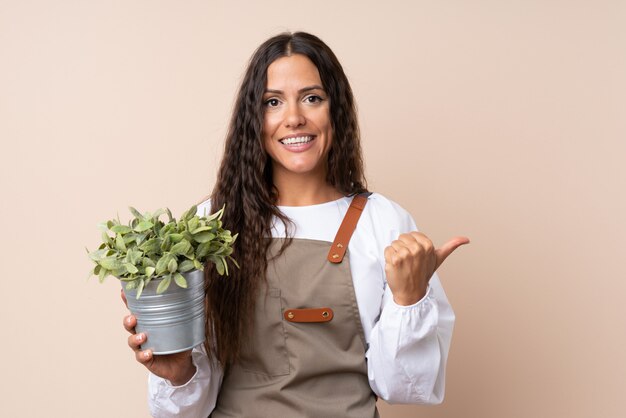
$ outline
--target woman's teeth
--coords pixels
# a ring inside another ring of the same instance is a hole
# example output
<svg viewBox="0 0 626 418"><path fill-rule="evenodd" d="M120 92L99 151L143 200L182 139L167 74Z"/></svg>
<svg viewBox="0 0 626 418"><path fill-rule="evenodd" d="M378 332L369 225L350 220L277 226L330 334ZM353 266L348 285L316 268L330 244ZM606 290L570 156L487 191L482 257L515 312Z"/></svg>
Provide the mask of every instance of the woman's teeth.
<svg viewBox="0 0 626 418"><path fill-rule="evenodd" d="M301 144L307 143L313 140L313 136L304 136L300 137L296 137L288 138L280 140L281 143L286 145Z"/></svg>

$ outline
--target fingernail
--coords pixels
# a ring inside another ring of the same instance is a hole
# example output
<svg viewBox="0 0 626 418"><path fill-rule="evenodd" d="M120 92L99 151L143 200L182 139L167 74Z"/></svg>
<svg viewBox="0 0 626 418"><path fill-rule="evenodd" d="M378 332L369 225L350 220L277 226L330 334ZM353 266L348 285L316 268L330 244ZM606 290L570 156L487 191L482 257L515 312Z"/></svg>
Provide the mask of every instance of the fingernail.
<svg viewBox="0 0 626 418"><path fill-rule="evenodd" d="M139 341L141 341L143 338L143 334L137 334L136 336L136 340Z"/></svg>
<svg viewBox="0 0 626 418"><path fill-rule="evenodd" d="M143 356L146 360L147 359L150 357L150 353L149 351L145 351L143 354Z"/></svg>
<svg viewBox="0 0 626 418"><path fill-rule="evenodd" d="M129 316L127 316L126 321L129 326L131 323L131 317Z"/></svg>

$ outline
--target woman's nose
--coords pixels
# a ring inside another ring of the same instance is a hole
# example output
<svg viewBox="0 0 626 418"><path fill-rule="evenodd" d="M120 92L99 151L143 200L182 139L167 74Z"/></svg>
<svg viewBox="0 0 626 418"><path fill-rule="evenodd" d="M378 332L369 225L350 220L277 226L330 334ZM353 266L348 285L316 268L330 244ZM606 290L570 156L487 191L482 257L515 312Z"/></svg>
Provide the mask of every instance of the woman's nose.
<svg viewBox="0 0 626 418"><path fill-rule="evenodd" d="M303 114L299 106L297 105L291 105L287 107L287 113L285 116L285 126L292 128L304 125L306 123L306 119Z"/></svg>

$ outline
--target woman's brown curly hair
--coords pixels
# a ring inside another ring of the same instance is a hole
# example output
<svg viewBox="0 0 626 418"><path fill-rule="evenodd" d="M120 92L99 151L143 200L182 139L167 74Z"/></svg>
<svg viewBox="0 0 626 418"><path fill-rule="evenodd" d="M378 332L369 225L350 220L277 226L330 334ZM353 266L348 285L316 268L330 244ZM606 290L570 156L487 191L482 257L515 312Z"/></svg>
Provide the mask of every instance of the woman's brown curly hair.
<svg viewBox="0 0 626 418"><path fill-rule="evenodd" d="M287 229L290 220L276 208L278 193L272 181L272 161L264 149L262 137L264 114L263 95L266 88L268 66L277 59L294 54L306 55L317 67L324 88L328 95L333 136L333 142L328 155L327 182L346 196L367 191L360 142L360 136L352 90L342 67L331 49L316 36L302 32L280 34L269 39L256 50L249 63L238 93L225 143L225 147L215 186L210 197L212 209L220 209L225 203L225 211L222 219L226 227L239 235L232 255L242 268L231 268L229 277L220 277L211 263L204 268L207 297L207 338L205 345L209 356L225 366L237 360L242 345L247 338L259 285L264 280L268 263L267 254L273 216L281 220ZM280 253L290 244L291 239L286 239Z"/></svg>

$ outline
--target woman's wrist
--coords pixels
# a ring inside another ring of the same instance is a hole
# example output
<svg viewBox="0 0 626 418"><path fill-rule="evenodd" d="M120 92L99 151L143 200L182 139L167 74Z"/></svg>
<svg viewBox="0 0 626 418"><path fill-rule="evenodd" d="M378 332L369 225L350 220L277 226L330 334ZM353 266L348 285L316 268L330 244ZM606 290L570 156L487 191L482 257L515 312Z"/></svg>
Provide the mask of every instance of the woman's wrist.
<svg viewBox="0 0 626 418"><path fill-rule="evenodd" d="M168 379L173 386L181 386L189 382L196 372L196 366L190 360L188 367L177 376L171 379Z"/></svg>
<svg viewBox="0 0 626 418"><path fill-rule="evenodd" d="M429 286L427 286L414 292L408 293L400 293L396 294L392 292L394 301L397 305L404 306L408 306L413 305L423 299L426 295Z"/></svg>

